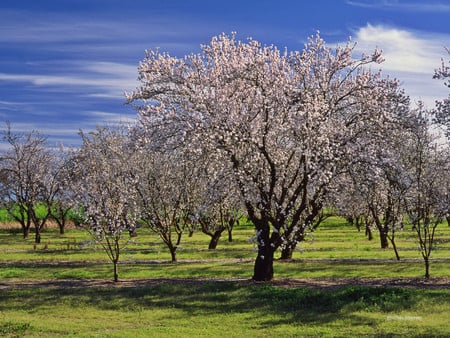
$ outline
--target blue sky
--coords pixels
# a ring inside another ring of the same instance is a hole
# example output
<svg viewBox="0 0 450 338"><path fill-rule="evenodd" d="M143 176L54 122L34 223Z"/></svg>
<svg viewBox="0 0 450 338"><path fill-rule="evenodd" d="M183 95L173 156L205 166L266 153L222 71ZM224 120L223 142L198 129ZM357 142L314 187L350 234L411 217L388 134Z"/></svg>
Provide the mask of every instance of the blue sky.
<svg viewBox="0 0 450 338"><path fill-rule="evenodd" d="M101 124L132 121L136 114L129 106L125 105L124 92L136 89L137 65L143 59L145 50L157 48L178 56L199 52L199 44L205 44L215 35L236 31L240 39L251 37L264 43L291 50L300 50L308 37L318 30L329 45L345 42L350 35L357 44L357 51L369 53L377 47L383 50L386 62L380 66L385 74L398 78L413 101L422 100L430 107L436 99L446 97L448 93L442 83L432 79L433 70L439 66L441 57L446 57L444 46L450 47L450 0L415 1L411 0L274 0L231 0L225 1L203 0L28 0L0 0L0 129L4 129L4 121L10 121L14 131L29 131L35 129L48 136L51 146L62 142L67 145L78 145L80 140L77 134L79 130L89 131Z"/></svg>

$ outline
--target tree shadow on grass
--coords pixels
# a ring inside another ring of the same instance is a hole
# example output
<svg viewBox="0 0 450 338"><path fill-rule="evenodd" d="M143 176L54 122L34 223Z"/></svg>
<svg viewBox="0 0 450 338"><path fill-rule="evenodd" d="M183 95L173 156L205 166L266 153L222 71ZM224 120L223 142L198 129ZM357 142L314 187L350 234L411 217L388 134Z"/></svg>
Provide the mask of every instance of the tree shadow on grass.
<svg viewBox="0 0 450 338"><path fill-rule="evenodd" d="M302 323L323 323L334 321L337 315L359 311L395 313L413 308L420 298L420 290L397 288L377 288L348 286L336 289L280 288L265 284L251 285L242 285L236 282L192 282L162 283L144 287L56 288L30 288L5 291L0 294L0 310L31 310L39 311L40 306L52 304L65 304L71 307L87 306L105 310L162 309L176 308L182 311L188 316L234 313L245 313L262 314L266 316L277 315L277 320L273 322L267 321L265 325L274 325ZM436 291L427 297L441 297L440 292ZM449 297L447 292L444 297Z"/></svg>

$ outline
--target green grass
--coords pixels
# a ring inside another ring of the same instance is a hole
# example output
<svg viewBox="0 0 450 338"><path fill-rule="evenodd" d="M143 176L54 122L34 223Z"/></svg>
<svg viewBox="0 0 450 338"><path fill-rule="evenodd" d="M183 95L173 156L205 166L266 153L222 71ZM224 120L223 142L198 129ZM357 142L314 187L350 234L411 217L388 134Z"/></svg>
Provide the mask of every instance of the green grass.
<svg viewBox="0 0 450 338"><path fill-rule="evenodd" d="M138 280L155 280L154 284L132 287L120 282L114 287L63 287L59 284L72 280L76 286L86 281L112 280L112 266L101 247L89 244L90 236L80 229L70 228L61 236L54 227L43 231L41 245L34 244L32 234L28 240L23 239L19 227L9 224L0 228L0 284L20 286L0 289L0 336L13 337L275 337L383 337L398 336L419 337L450 336L450 329L447 324L450 307L450 289L423 289L347 286L332 289L284 287L249 282L256 254L254 245L250 240L254 233L252 226L238 226L233 234L234 242L228 243L224 235L216 250L207 250L209 237L199 233L184 237L178 251L178 263L172 263L167 249L155 235L146 229L139 229L138 236L123 250L119 266L119 278L123 283ZM377 236L371 241L339 218L330 218L300 245L291 261L274 261L275 278L414 278L423 276L423 264L413 233L409 228L399 232L397 242L402 260L396 261L392 249L382 250ZM443 223L438 227L436 235L437 245L431 260L431 277L450 277L450 227Z"/></svg>
<svg viewBox="0 0 450 338"><path fill-rule="evenodd" d="M450 307L450 291L352 287L348 287L335 290L288 289L264 285L245 285L229 282L207 282L184 285L179 283L136 288L47 288L12 290L1 293L0 298L0 332L10 336L49 337L63 336L116 337L277 337L312 336L348 337L361 336L387 336L395 334L411 337L450 336L450 328L447 324Z"/></svg>
<svg viewBox="0 0 450 338"><path fill-rule="evenodd" d="M275 276L282 277L316 278L321 277L419 277L423 275L423 262L414 237L414 233L409 229L399 232L397 242L402 259L397 262L392 249L380 249L378 237L369 242L364 235L338 218L330 218L304 242L300 243L292 261L285 262L276 261L274 265ZM170 255L167 249L155 235L146 229L139 229L138 236L122 252L119 269L119 278L142 278L187 276L208 277L250 277L256 255L255 246L250 240L254 232L251 226L239 226L233 233L234 240L230 243L223 237L216 250L207 250L209 237L199 232L195 233L192 237L184 236L182 242L177 251L178 263L170 263ZM60 235L57 229L53 228L44 230L42 243L36 245L31 234L30 239L24 240L17 228L0 228L0 278L103 278L109 278L111 266L105 253L99 246L89 244L91 239L85 231L73 228L67 229L65 235ZM432 254L431 267L431 275L438 277L450 276L450 228L445 224L439 225L436 234L437 244Z"/></svg>

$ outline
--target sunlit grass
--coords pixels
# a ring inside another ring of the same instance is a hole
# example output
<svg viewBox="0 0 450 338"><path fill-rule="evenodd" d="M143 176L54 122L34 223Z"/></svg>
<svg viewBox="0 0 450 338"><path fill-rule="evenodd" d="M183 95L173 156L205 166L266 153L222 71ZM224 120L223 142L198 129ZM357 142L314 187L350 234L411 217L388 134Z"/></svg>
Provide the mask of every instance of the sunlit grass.
<svg viewBox="0 0 450 338"><path fill-rule="evenodd" d="M251 238L255 234L252 226L239 226L233 233L234 240L230 244L224 234L216 250L207 250L209 238L198 231L192 237L184 236L177 251L178 262L171 264L169 252L155 234L146 229L139 229L138 235L122 252L119 268L119 283L115 288L47 287L37 286L0 290L0 336L15 337L60 337L270 337L322 336L335 337L386 336L428 337L433 336L450 336L450 330L447 324L450 307L450 290L437 290L394 288L374 288L350 286L330 290L324 289L286 288L249 283L256 254ZM396 262L392 249L382 250L376 233L373 241L368 241L363 232L358 232L339 218L330 218L323 224L304 242L300 243L292 261L275 260L274 264L275 278L288 278L413 278L423 276L423 264L412 230L406 228L397 235L397 242L402 260ZM61 236L55 228L45 229L40 245L34 244L32 234L28 240L24 240L19 229L10 226L0 229L0 281L15 283L72 280L112 280L112 266L101 246L91 244L89 235L81 229L70 228ZM443 224L438 227L436 251L432 253L431 277L450 277L450 227ZM136 280L160 280L152 286L121 287L121 283ZM168 278L174 281L165 285L161 281ZM191 282L183 284L183 278L188 278Z"/></svg>
<svg viewBox="0 0 450 338"><path fill-rule="evenodd" d="M358 232L339 218L332 217L325 222L304 242L300 242L294 254L294 260L289 262L276 261L274 267L276 277L309 278L336 277L419 277L423 275L423 264L412 230L406 228L397 234L397 243L402 260L396 262L392 249L381 249L377 236L369 242L363 232ZM170 263L170 255L167 249L155 234L146 229L139 229L138 236L134 238L122 252L119 267L119 278L201 277L210 278L232 277L245 278L252 276L253 262L256 255L255 246L251 239L254 234L253 228L247 225L238 227L233 234L233 242L228 242L225 234L216 250L207 250L209 238L198 231L192 237L184 236L177 251L178 263ZM111 274L111 266L105 253L100 246L92 244L89 234L81 229L69 228L63 236L54 228L46 229L41 244L35 244L32 238L25 240L21 237L20 229L7 227L0 229L0 264L3 264L0 273L0 278L29 279L49 278L54 279L81 278L109 278ZM439 277L450 276L449 264L445 259L450 258L450 227L443 224L438 227L436 238L436 248L432 255L431 270L432 276Z"/></svg>
<svg viewBox="0 0 450 338"><path fill-rule="evenodd" d="M275 261L274 266L276 278L324 278L359 277L378 278L382 277L391 278L410 278L423 276L423 264L421 260L411 261L379 261L375 260L349 261L316 260L312 261L306 260L282 261ZM139 278L184 278L188 277L199 278L250 278L253 271L253 259L244 260L196 261L181 261L176 263L164 262L143 262L138 264L126 262L119 264L119 280ZM97 279L112 278L111 263L106 262L50 263L20 263L3 265L0 271L0 278L19 279L72 279L93 278ZM450 266L447 261L436 261L431 264L432 277L445 277L450 276Z"/></svg>

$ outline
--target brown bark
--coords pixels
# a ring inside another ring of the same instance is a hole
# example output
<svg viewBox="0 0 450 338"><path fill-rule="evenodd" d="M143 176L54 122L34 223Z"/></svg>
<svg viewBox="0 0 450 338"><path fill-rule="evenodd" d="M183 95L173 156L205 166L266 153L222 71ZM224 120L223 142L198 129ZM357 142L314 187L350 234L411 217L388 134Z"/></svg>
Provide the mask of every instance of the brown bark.
<svg viewBox="0 0 450 338"><path fill-rule="evenodd" d="M208 248L209 250L213 250L216 249L220 238L223 231L224 230L217 230L211 235L211 239Z"/></svg>

